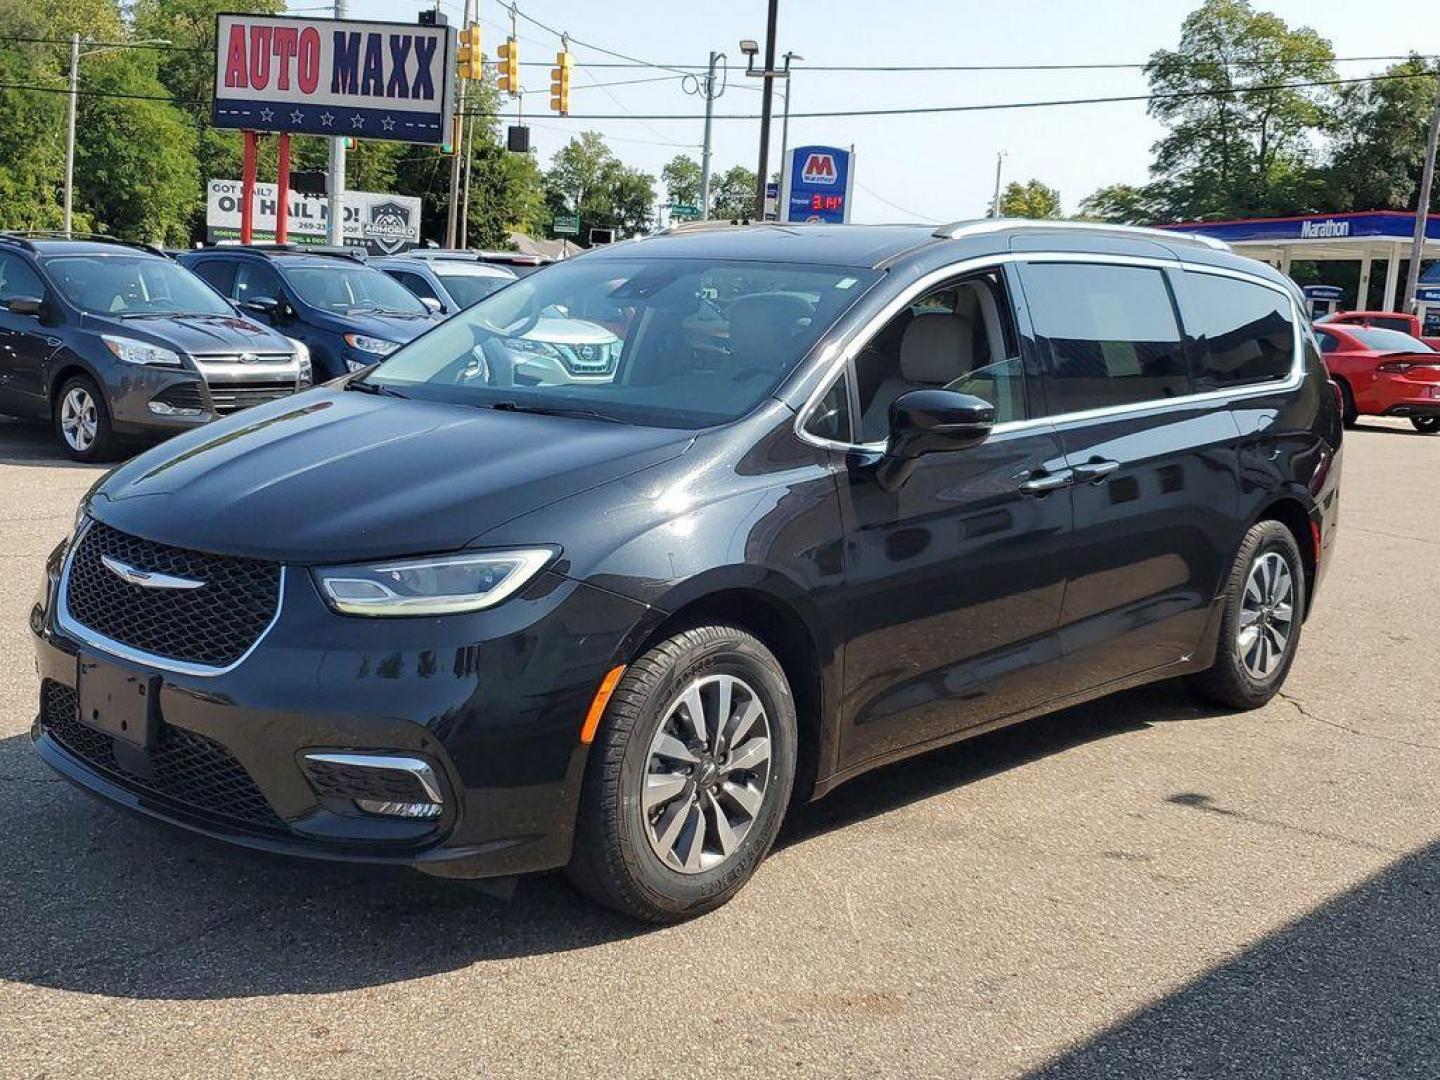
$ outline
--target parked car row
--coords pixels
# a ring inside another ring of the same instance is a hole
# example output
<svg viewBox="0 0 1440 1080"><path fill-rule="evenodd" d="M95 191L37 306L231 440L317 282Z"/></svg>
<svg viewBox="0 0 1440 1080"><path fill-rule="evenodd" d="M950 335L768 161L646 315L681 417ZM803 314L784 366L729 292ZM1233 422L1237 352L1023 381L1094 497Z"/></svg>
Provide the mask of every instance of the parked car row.
<svg viewBox="0 0 1440 1080"><path fill-rule="evenodd" d="M51 233L0 233L0 413L49 420L68 455L83 462L115 458L129 441L163 437L372 365L439 322L548 262L544 257L502 252L417 252L371 260L357 249L271 245L231 245L171 253L102 236L70 237ZM524 383L604 377L618 357L618 339L600 326L550 317L496 349L485 365Z"/></svg>

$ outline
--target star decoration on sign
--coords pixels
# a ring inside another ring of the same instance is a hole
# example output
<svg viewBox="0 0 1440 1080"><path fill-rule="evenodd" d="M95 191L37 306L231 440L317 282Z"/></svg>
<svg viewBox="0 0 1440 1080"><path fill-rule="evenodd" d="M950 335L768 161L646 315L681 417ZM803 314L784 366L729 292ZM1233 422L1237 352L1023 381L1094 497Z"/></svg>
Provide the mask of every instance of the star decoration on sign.
<svg viewBox="0 0 1440 1080"><path fill-rule="evenodd" d="M302 111L296 108L290 115L293 124L298 125L303 122L304 116Z"/></svg>
<svg viewBox="0 0 1440 1080"><path fill-rule="evenodd" d="M357 129L362 129L366 118L357 113L353 115L351 119L352 123L352 128Z"/></svg>
<svg viewBox="0 0 1440 1080"><path fill-rule="evenodd" d="M274 117L274 111L268 108L266 108L261 110L259 114L262 122L267 123L271 123Z"/></svg>
<svg viewBox="0 0 1440 1080"><path fill-rule="evenodd" d="M319 116L323 127L333 127L334 116L327 111Z"/></svg>
<svg viewBox="0 0 1440 1080"><path fill-rule="evenodd" d="M382 126L383 130L388 132L393 130L396 125L392 117L388 116L382 117Z"/></svg>

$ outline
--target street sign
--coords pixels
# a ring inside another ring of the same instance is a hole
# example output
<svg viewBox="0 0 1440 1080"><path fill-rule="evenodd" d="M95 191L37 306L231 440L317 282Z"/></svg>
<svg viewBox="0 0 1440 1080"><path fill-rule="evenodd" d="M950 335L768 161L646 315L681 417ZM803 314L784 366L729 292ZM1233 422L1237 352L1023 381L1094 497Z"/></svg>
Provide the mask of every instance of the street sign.
<svg viewBox="0 0 1440 1080"><path fill-rule="evenodd" d="M665 206L673 219L684 221L698 220L701 216L700 209L696 206L684 204L670 203Z"/></svg>
<svg viewBox="0 0 1440 1080"><path fill-rule="evenodd" d="M448 120L454 110L456 37L453 26L243 14L218 14L212 123L217 127L270 132L291 132L440 145L448 139Z"/></svg>
<svg viewBox="0 0 1440 1080"><path fill-rule="evenodd" d="M557 235L563 235L578 236L580 232L580 220L578 215L555 215L552 220L552 231Z"/></svg>
<svg viewBox="0 0 1440 1080"><path fill-rule="evenodd" d="M854 180L855 156L853 150L823 146L802 146L791 149L784 171L784 189L780 201L780 219L791 222L821 222L842 223L850 221L851 194Z"/></svg>

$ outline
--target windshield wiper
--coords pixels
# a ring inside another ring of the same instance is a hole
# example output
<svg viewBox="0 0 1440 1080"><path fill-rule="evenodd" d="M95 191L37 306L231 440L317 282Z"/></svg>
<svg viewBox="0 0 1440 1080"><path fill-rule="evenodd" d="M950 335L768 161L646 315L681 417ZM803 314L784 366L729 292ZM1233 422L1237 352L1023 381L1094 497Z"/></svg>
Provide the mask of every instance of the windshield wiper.
<svg viewBox="0 0 1440 1080"><path fill-rule="evenodd" d="M629 421L588 409L557 406L548 406L505 400L487 406L498 411L587 419L629 425Z"/></svg>
<svg viewBox="0 0 1440 1080"><path fill-rule="evenodd" d="M344 389L376 395L390 396L402 399L408 400L407 396L402 394L390 387L357 379L347 382Z"/></svg>

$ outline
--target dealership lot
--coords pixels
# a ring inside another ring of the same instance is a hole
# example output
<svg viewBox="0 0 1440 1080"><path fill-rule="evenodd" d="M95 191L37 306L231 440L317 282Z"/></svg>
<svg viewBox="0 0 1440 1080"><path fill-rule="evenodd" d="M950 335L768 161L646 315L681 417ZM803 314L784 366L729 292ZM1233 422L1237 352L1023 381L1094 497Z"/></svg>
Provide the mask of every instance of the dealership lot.
<svg viewBox="0 0 1440 1080"><path fill-rule="evenodd" d="M77 499L101 472L63 462L44 427L0 423L0 941L0 1076L687 1076L711 1075L1152 1077L1159 1076L1433 1076L1440 1067L1440 1023L1432 1006L1440 986L1440 773L1432 678L1440 662L1440 611L1429 586L1440 530L1440 440L1415 435L1406 422L1368 421L1347 438L1341 546L1283 697L1257 713L1231 716L1197 704L1167 684L1046 718L867 776L794 815L775 854L735 903L697 922L651 932L581 902L558 875L524 881L508 901L410 874L315 866L242 854L145 822L90 800L47 772L27 744L36 691L25 618L45 554L69 526Z"/></svg>

